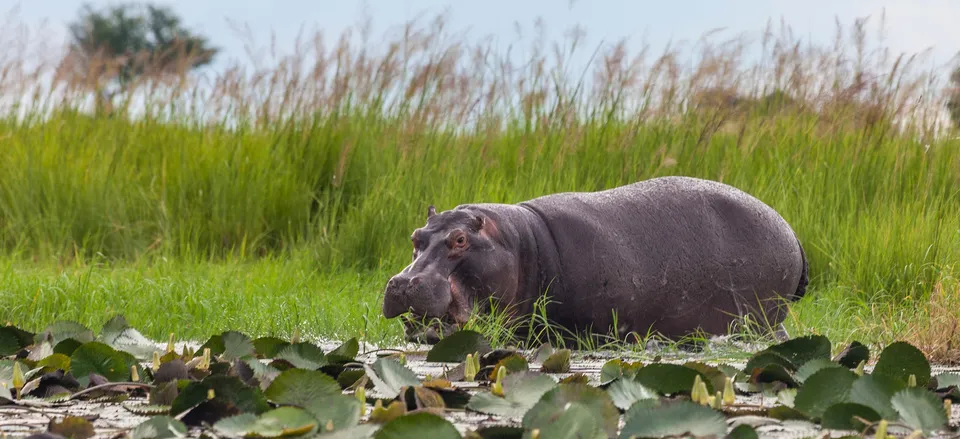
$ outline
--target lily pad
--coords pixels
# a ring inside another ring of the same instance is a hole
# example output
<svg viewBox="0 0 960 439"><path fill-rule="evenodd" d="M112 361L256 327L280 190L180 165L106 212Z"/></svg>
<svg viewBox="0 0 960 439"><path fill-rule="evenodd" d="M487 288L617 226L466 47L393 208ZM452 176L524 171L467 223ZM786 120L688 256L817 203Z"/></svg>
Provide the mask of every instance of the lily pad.
<svg viewBox="0 0 960 439"><path fill-rule="evenodd" d="M636 401L648 399L658 399L659 395L654 391L645 387L636 380L628 378L622 378L613 382L607 389L607 391L615 405L622 410L628 410Z"/></svg>
<svg viewBox="0 0 960 439"><path fill-rule="evenodd" d="M281 350L291 344L287 341L276 337L261 337L252 342L254 346L256 354L261 357L271 359L275 357Z"/></svg>
<svg viewBox="0 0 960 439"><path fill-rule="evenodd" d="M29 344L22 343L21 339L15 328L11 326L4 327L0 327L0 357L5 357L13 355Z"/></svg>
<svg viewBox="0 0 960 439"><path fill-rule="evenodd" d="M825 410L820 424L825 428L841 430L849 430L862 431L866 426L856 418L862 418L873 423L883 418L875 410L865 405L854 403L839 403L830 406Z"/></svg>
<svg viewBox="0 0 960 439"><path fill-rule="evenodd" d="M725 436L727 427L723 414L710 408L684 400L679 400L674 402L653 406L639 404L626 412L625 423L619 437L659 437L691 435L696 436Z"/></svg>
<svg viewBox="0 0 960 439"><path fill-rule="evenodd" d="M532 425L538 425L546 419L555 419L559 413L563 413L568 403L578 403L586 407L598 421L603 431L610 437L615 437L619 419L619 412L608 394L602 390L585 384L561 384L544 394L538 402L523 416L522 425L528 428Z"/></svg>
<svg viewBox="0 0 960 439"><path fill-rule="evenodd" d="M134 328L130 326L122 315L117 315L106 322L101 330L98 340L118 350L125 351L135 355L145 357L151 354L157 348L153 343Z"/></svg>
<svg viewBox="0 0 960 439"><path fill-rule="evenodd" d="M338 431L351 428L357 425L361 419L360 412L361 406L361 402L354 397L341 394L337 394L325 398L314 400L304 409L309 413L318 421L322 432Z"/></svg>
<svg viewBox="0 0 960 439"><path fill-rule="evenodd" d="M870 351L868 347L857 341L853 341L850 345L837 355L834 361L844 367L851 369L855 368L862 362L868 361L870 356Z"/></svg>
<svg viewBox="0 0 960 439"><path fill-rule="evenodd" d="M504 397L500 397L488 392L481 392L473 395L467 405L467 409L488 414L522 418L526 412L536 404L544 394L557 386L556 380L547 375L526 372L522 373L509 374L503 379Z"/></svg>
<svg viewBox="0 0 960 439"><path fill-rule="evenodd" d="M795 370L810 361L818 358L829 359L831 351L831 343L827 337L820 335L810 335L791 339L776 345L770 346L767 351L774 352L780 355L791 363Z"/></svg>
<svg viewBox="0 0 960 439"><path fill-rule="evenodd" d="M95 434L94 426L87 420L81 417L75 416L67 416L59 420L52 420L48 426L48 432L52 434L57 434L69 439L87 439L93 437Z"/></svg>
<svg viewBox="0 0 960 439"><path fill-rule="evenodd" d="M566 404L552 412L525 422L524 425L527 431L538 431L541 438L573 439L603 439L608 437L599 419L591 409L582 403L574 401Z"/></svg>
<svg viewBox="0 0 960 439"><path fill-rule="evenodd" d="M131 431L131 439L169 439L186 437L187 433L187 427L180 421L168 416L155 416L140 424Z"/></svg>
<svg viewBox="0 0 960 439"><path fill-rule="evenodd" d="M388 422L375 433L375 439L414 439L425 438L448 439L458 439L462 437L454 425L442 417L428 412L420 412L399 417Z"/></svg>
<svg viewBox="0 0 960 439"><path fill-rule="evenodd" d="M328 362L342 363L346 363L354 360L359 353L359 343L356 337L349 339L333 350L326 355Z"/></svg>
<svg viewBox="0 0 960 439"><path fill-rule="evenodd" d="M127 381L130 376L130 364L127 357L113 348L101 342L90 342L82 345L75 350L70 358L70 372L75 377L82 387L86 387L90 381L90 374L98 374L112 382Z"/></svg>
<svg viewBox="0 0 960 439"><path fill-rule="evenodd" d="M930 379L931 369L929 362L921 351L907 342L894 342L886 347L881 353L872 374L889 376L907 383L910 375L914 375L918 386L926 386Z"/></svg>
<svg viewBox="0 0 960 439"><path fill-rule="evenodd" d="M379 358L371 365L363 365L367 375L373 382L377 391L378 391L388 398L395 398L404 386L416 386L421 383L417 378L415 373L394 359L388 358Z"/></svg>
<svg viewBox="0 0 960 439"><path fill-rule="evenodd" d="M943 405L935 394L923 388L916 387L903 389L895 394L891 399L891 404L900 416L904 423L915 429L921 430L928 435L945 427L948 421Z"/></svg>
<svg viewBox="0 0 960 439"><path fill-rule="evenodd" d="M760 439L754 427L750 425L745 424L741 424L732 429L726 436L725 439Z"/></svg>
<svg viewBox="0 0 960 439"><path fill-rule="evenodd" d="M49 325L42 331L35 336L35 342L39 343L45 340L49 341L53 346L57 346L60 342L71 338L81 344L95 341L94 332L82 324L69 320L55 322Z"/></svg>
<svg viewBox="0 0 960 439"><path fill-rule="evenodd" d="M662 363L649 364L639 369L636 374L635 379L647 388L651 389L666 395L685 393L690 393L696 378L699 375L706 383L708 390L711 394L715 391L707 378L697 371L690 368L678 365Z"/></svg>
<svg viewBox="0 0 960 439"><path fill-rule="evenodd" d="M569 372L570 366L570 361L571 353L570 349L560 349L551 354L542 364L541 371L548 373L564 373Z"/></svg>
<svg viewBox="0 0 960 439"><path fill-rule="evenodd" d="M882 375L864 375L856 380L853 384L850 396L850 402L856 403L869 407L875 411L884 419L891 421L897 420L899 415L891 404L891 398L898 392L906 387L904 383L895 378Z"/></svg>
<svg viewBox="0 0 960 439"><path fill-rule="evenodd" d="M832 405L839 403L850 402L851 389L858 376L850 370L843 368L825 368L811 375L798 390L794 402L796 409L813 418L818 418L823 416L825 410Z"/></svg>
<svg viewBox="0 0 960 439"><path fill-rule="evenodd" d="M52 354L38 361L37 366L43 368L47 372L51 372L57 370L70 371L70 357L62 354Z"/></svg>
<svg viewBox="0 0 960 439"><path fill-rule="evenodd" d="M232 361L238 359L243 359L255 356L256 352L255 348L249 337L242 333L235 331L227 331L220 335L223 342L224 350L222 354L222 358L227 361Z"/></svg>
<svg viewBox="0 0 960 439"><path fill-rule="evenodd" d="M281 407L266 412L258 416L246 413L221 419L213 425L214 430L228 436L275 438L304 436L317 432L319 426L317 420L304 410L293 407Z"/></svg>
<svg viewBox="0 0 960 439"><path fill-rule="evenodd" d="M270 409L268 402L259 388L246 386L238 377L221 375L212 375L200 381L188 383L172 403L170 414L176 417L190 410L190 413L181 419L186 425L199 425L203 422L214 423L225 417L243 413L250 413L258 415Z"/></svg>
<svg viewBox="0 0 960 439"><path fill-rule="evenodd" d="M336 395L342 395L342 390L339 384L331 377L321 372L301 369L290 369L280 373L265 391L264 396L273 403L281 405L293 405L305 408L317 401Z"/></svg>
<svg viewBox="0 0 960 439"><path fill-rule="evenodd" d="M482 334L472 330L460 330L440 340L436 345L435 344L427 354L426 361L433 362L449 362L458 363L464 361L467 355L478 353L482 355L492 351L489 342L484 338Z"/></svg>
<svg viewBox="0 0 960 439"><path fill-rule="evenodd" d="M803 383L808 378L820 370L832 367L843 367L840 365L830 360L822 358L818 358L809 361L799 368L793 376L798 383Z"/></svg>
<svg viewBox="0 0 960 439"><path fill-rule="evenodd" d="M303 369L316 370L328 363L327 362L325 356L320 348L308 342L301 342L289 345L285 347L274 358L287 361L295 367Z"/></svg>
<svg viewBox="0 0 960 439"><path fill-rule="evenodd" d="M640 362L636 362L632 363L623 361L619 359L613 359L608 361L601 367L600 376L600 385L605 386L622 377L632 378L636 376L636 371L644 365Z"/></svg>

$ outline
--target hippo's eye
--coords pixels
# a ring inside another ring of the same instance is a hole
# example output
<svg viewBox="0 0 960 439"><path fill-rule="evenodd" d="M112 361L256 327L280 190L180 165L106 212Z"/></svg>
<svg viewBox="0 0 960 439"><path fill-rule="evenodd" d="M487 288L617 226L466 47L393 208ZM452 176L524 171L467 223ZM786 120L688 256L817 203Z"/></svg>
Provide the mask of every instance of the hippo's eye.
<svg viewBox="0 0 960 439"><path fill-rule="evenodd" d="M466 242L466 237L463 235L458 235L455 241L457 246L461 247L465 246Z"/></svg>

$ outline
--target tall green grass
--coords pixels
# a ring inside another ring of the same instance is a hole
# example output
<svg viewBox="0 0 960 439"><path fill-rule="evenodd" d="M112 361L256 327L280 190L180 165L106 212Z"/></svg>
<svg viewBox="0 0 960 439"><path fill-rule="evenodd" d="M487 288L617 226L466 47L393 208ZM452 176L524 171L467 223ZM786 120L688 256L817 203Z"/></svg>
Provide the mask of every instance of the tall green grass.
<svg viewBox="0 0 960 439"><path fill-rule="evenodd" d="M278 329L241 316L232 321L229 299L279 295L301 276L329 296L322 280L358 276L382 280L409 260L409 232L423 223L428 204L444 209L471 202L515 202L559 191L593 191L664 175L686 175L722 181L749 192L778 210L795 229L810 260L810 300L851 300L861 304L926 297L940 278L957 276L960 259L960 141L934 135L932 113L940 104L930 93L933 75L914 71L910 57L886 59L882 53L858 50L865 35L858 23L849 46L803 48L782 35L765 34L763 60L749 63L739 45L702 46L691 69L679 52L627 54L622 44L601 52L592 72L572 71L562 49L553 57L536 45L527 64L493 56L431 28L407 31L407 37L368 48L343 44L289 57L267 71L229 70L207 88L176 84L135 96L146 101L146 114L128 118L121 101L115 114L91 114L81 108L86 90L64 78L57 97L38 98L25 117L13 108L0 122L0 245L10 268L0 284L4 302L0 318L26 324L60 315L79 319L102 312L83 308L64 291L94 292L52 275L65 267L99 267L102 288L131 298L143 293L159 297L149 307L129 300L109 306L142 314L147 330L160 335L188 321L156 318L149 313L168 308L169 315L205 319L212 310L227 309L207 329L231 322L266 332ZM207 285L207 278L191 274L190 263L209 268L249 262L269 258L251 272L235 273L257 289ZM355 292L336 299L379 310L379 284L361 281ZM265 305L261 322L293 316L289 307ZM166 280L171 269L181 273L144 291L135 288L147 274ZM209 302L193 308L178 307L187 291ZM333 300L297 311L324 316ZM302 270L266 273L286 261ZM25 304L40 291L49 304ZM135 266L132 284L120 280ZM304 290L290 300L312 297ZM326 332L342 327L318 325Z"/></svg>

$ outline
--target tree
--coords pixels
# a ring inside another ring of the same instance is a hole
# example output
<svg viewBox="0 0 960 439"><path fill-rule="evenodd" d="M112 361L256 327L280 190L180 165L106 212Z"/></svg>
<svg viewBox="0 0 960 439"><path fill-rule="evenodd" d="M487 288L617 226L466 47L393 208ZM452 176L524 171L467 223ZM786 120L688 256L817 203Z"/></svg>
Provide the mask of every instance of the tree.
<svg viewBox="0 0 960 439"><path fill-rule="evenodd" d="M133 3L108 6L105 10L95 10L88 3L81 9L78 20L69 26L72 39L68 54L61 67L61 73L95 92L98 112L109 111L115 96L119 93L125 92L135 85L137 79L143 77L158 79L181 76L192 70L211 63L220 49L211 46L204 37L193 34L182 26L180 18L168 8L146 4Z"/></svg>

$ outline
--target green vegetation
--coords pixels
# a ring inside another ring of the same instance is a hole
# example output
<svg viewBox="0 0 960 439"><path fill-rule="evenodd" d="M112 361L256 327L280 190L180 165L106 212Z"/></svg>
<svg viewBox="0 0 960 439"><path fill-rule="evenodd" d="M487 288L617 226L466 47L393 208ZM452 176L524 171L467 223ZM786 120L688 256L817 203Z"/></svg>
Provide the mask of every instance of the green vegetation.
<svg viewBox="0 0 960 439"><path fill-rule="evenodd" d="M176 348L172 339L165 348L146 339L121 316L112 316L98 332L69 321L57 321L36 334L11 326L0 328L0 405L43 406L46 415L77 402L98 408L119 403L130 415L129 427L106 426L131 439L178 436L198 437L210 433L233 437L361 437L520 438L615 438L700 436L752 437L784 430L778 421L792 420L791 429L811 434L829 429L867 437L926 437L955 433L953 403L960 401L960 374L934 371L925 355L910 343L896 342L875 350L857 342L836 346L825 336L807 336L768 346L750 356L744 364L694 360L679 363L657 359L614 357L597 369L573 368L580 355L545 343L535 351L496 349L479 332L457 331L426 352L396 350L370 352L354 337L327 351L307 340L251 336L231 330L208 337L204 344ZM69 416L45 426L47 432L88 439L105 426L94 419ZM431 377L419 367L439 362L446 367ZM485 415L465 419L462 411ZM761 396L763 403L743 398Z"/></svg>
<svg viewBox="0 0 960 439"><path fill-rule="evenodd" d="M945 109L941 95L931 92L931 73L915 71L915 58L884 58L882 51L852 51L866 36L860 23L840 48L796 46L786 35L768 40L759 63L748 62L739 44L703 45L691 68L678 50L651 59L647 50L632 56L622 44L601 49L590 71L575 70L564 46L555 53L535 44L528 60L515 60L450 36L437 25L410 28L405 46L399 38L365 47L351 42L299 52L262 71L228 69L212 83L161 82L144 73L129 90L115 97L114 113L90 116L83 107L90 90L66 80L57 91L34 97L26 107L10 108L0 122L0 249L4 254L0 276L0 319L37 330L58 317L90 324L121 312L151 337L162 338L171 331L192 336L233 329L259 334L289 334L293 330L332 336L362 333L373 342L398 339L400 324L379 318L382 283L409 261L409 232L423 223L428 204L444 209L471 202L514 202L557 191L600 189L662 175L688 175L722 181L746 190L777 209L796 230L810 259L811 286L787 327L800 333L825 333L837 340L911 338L926 347L947 346L938 358L957 358L957 299L960 256L960 142L936 132L932 112ZM5 95L23 98L31 83L0 86Z"/></svg>

